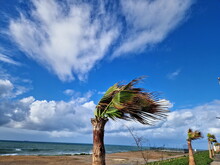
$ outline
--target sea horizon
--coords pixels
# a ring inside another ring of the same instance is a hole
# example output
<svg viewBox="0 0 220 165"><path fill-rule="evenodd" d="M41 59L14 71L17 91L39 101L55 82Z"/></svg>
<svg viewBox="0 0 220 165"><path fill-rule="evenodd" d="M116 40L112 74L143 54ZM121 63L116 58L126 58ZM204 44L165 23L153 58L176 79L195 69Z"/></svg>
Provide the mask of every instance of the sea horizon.
<svg viewBox="0 0 220 165"><path fill-rule="evenodd" d="M93 144L87 143L81 143L59 142L54 142L36 141L32 141L22 140L24 141L16 140L0 140L0 156L13 155L33 155L44 156L61 155L65 156L78 155L87 155L92 154L92 150ZM105 144L106 154L112 153L127 152L133 151L137 151L140 149L136 146L132 145L125 145L109 144ZM185 149L183 148L179 148L157 147L148 147L144 146L143 149L148 150L152 150L156 149L161 150L166 150L181 152Z"/></svg>
<svg viewBox="0 0 220 165"><path fill-rule="evenodd" d="M19 140L0 140L0 154L1 156L10 155L69 155L88 154L92 154L92 148L93 144L87 143L80 143L60 142L35 141L24 140L23 141ZM139 149L135 146L123 145L109 144L105 144L106 152L107 153L127 152L130 151L136 151Z"/></svg>
<svg viewBox="0 0 220 165"><path fill-rule="evenodd" d="M37 141L33 140L35 141L29 140L0 140L0 142L5 142L3 141L8 142L25 142L29 143L27 142L36 143L56 143L60 144L58 143L65 144L80 144L84 145L82 144L89 145L93 145L93 143L88 143L74 142L69 142L55 141ZM127 146L136 147L135 143L134 145L130 145L126 144L125 145L121 144L110 144L106 143L105 145L110 145L115 146L113 145L118 146Z"/></svg>

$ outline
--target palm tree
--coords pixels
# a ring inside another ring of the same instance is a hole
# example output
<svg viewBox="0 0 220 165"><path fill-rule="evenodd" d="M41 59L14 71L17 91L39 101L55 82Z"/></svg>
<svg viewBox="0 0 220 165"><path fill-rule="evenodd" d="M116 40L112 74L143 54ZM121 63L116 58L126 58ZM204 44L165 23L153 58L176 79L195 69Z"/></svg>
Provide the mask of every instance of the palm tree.
<svg viewBox="0 0 220 165"><path fill-rule="evenodd" d="M197 131L192 131L192 129L189 129L188 132L188 136L187 140L189 152L189 165L195 165L195 161L194 159L192 146L191 142L192 140L196 140L200 138L202 138L202 136L201 132L196 130Z"/></svg>
<svg viewBox="0 0 220 165"><path fill-rule="evenodd" d="M216 149L217 154L220 150L219 147L220 149L220 143L216 142L214 145Z"/></svg>
<svg viewBox="0 0 220 165"><path fill-rule="evenodd" d="M218 142L217 141L215 138L215 134L213 139L211 139L211 144L212 148L211 152L212 150L212 156L214 157L215 156L214 147L214 143Z"/></svg>
<svg viewBox="0 0 220 165"><path fill-rule="evenodd" d="M212 160L213 157L212 156L211 148L211 144L210 139L212 135L209 133L207 135L208 140L208 144L209 156Z"/></svg>
<svg viewBox="0 0 220 165"><path fill-rule="evenodd" d="M213 156L215 156L215 151L217 150L216 147L218 143L219 142L215 139L213 142Z"/></svg>
<svg viewBox="0 0 220 165"><path fill-rule="evenodd" d="M217 142L215 135L209 133L207 134L208 140L208 145L209 153L209 157L212 159L214 155L214 148L213 150L214 146L213 148L213 143Z"/></svg>
<svg viewBox="0 0 220 165"><path fill-rule="evenodd" d="M109 119L116 120L114 119L133 120L139 122L142 124L150 125L153 121L162 119L162 118L166 117L166 114L168 111L166 106L162 106L159 100L155 98L155 96L151 93L147 92L140 88L136 88L135 86L139 81L143 79L142 77L135 79L125 85L121 85L117 83L109 88L101 99L96 107L94 114L95 114L95 118L90 119L93 126L93 154L92 165L105 165L105 158L104 135L104 128L106 123Z"/></svg>

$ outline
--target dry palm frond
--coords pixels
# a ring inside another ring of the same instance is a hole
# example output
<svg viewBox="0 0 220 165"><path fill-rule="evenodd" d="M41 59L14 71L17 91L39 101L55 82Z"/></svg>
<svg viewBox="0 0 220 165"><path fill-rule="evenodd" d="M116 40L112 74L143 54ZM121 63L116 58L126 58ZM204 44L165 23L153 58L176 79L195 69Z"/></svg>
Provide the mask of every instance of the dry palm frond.
<svg viewBox="0 0 220 165"><path fill-rule="evenodd" d="M166 106L162 106L158 99L156 97L154 93L147 92L143 89L134 87L137 83L143 79L143 77L141 77L131 81L131 82L126 85L119 85L118 83L109 88L102 98L99 102L96 108L95 115L97 117L108 117L114 120L115 119L134 120L139 122L143 124L150 124L154 121L166 117L166 114L168 111Z"/></svg>

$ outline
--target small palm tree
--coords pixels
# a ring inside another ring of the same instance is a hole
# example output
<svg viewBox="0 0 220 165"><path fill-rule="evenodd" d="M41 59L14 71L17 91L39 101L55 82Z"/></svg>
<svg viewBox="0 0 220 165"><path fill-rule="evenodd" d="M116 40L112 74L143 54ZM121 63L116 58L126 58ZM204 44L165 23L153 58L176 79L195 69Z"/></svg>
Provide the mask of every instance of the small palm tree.
<svg viewBox="0 0 220 165"><path fill-rule="evenodd" d="M197 131L192 131L192 129L189 129L188 132L188 136L187 140L189 152L189 165L195 165L195 162L193 152L191 141L194 140L196 140L202 138L202 136L201 132L196 130Z"/></svg>
<svg viewBox="0 0 220 165"><path fill-rule="evenodd" d="M155 99L154 94L144 91L143 89L134 87L142 78L142 77L133 80L129 83L125 85L121 85L117 83L108 89L97 105L94 113L96 117L91 119L91 122L93 126L93 156L92 165L105 165L105 158L104 135L104 128L106 123L109 119L116 120L114 119L133 120L137 121L143 124L150 125L153 121L162 119L162 118L166 117L166 114L168 111L166 106L162 106L158 99Z"/></svg>
<svg viewBox="0 0 220 165"><path fill-rule="evenodd" d="M216 142L214 145L216 148L216 152L219 152L220 151L219 147L220 149L220 143Z"/></svg>
<svg viewBox="0 0 220 165"><path fill-rule="evenodd" d="M213 142L213 149L212 153L213 151L213 156L215 156L215 151L217 151L216 147L218 144L218 142L216 138Z"/></svg>
<svg viewBox="0 0 220 165"><path fill-rule="evenodd" d="M215 134L214 136L214 139L211 139L211 144L212 148L211 152L212 150L212 156L214 157L215 156L214 147L214 143L218 142L217 141L215 138Z"/></svg>
<svg viewBox="0 0 220 165"><path fill-rule="evenodd" d="M211 159L213 158L214 154L214 150L213 143L217 142L215 135L209 133L207 134L208 142L209 156Z"/></svg>

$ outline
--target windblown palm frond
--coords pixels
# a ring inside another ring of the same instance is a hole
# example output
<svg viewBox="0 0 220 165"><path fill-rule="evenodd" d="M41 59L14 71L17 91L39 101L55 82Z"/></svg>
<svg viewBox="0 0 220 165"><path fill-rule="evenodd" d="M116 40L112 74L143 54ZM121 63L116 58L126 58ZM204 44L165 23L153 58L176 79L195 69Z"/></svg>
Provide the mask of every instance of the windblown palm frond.
<svg viewBox="0 0 220 165"><path fill-rule="evenodd" d="M209 141L212 142L217 142L215 135L208 133L207 136Z"/></svg>
<svg viewBox="0 0 220 165"><path fill-rule="evenodd" d="M215 139L210 139L211 142L216 143L218 141Z"/></svg>
<svg viewBox="0 0 220 165"><path fill-rule="evenodd" d="M166 106L162 106L161 102L157 99L153 93L148 92L144 91L145 90L141 88L137 88L134 86L144 78L140 77L131 81L131 82L125 85L121 85L117 83L108 89L104 95L101 99L96 107L95 114L97 118L101 117L102 118L110 118L114 120L117 119L131 120L135 120L143 124L150 124L155 120L161 119L161 118L165 117L168 111Z"/></svg>
<svg viewBox="0 0 220 165"><path fill-rule="evenodd" d="M188 132L188 136L187 140L195 140L199 139L203 137L200 131L196 130L194 131L191 129L189 129Z"/></svg>
<svg viewBox="0 0 220 165"><path fill-rule="evenodd" d="M213 145L217 146L220 146L220 143L217 142Z"/></svg>

